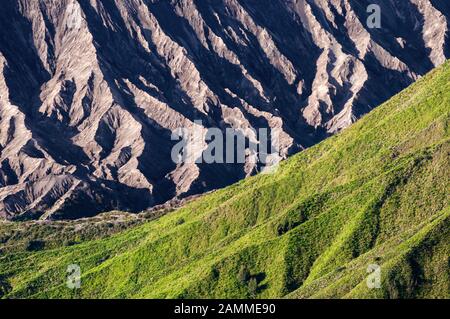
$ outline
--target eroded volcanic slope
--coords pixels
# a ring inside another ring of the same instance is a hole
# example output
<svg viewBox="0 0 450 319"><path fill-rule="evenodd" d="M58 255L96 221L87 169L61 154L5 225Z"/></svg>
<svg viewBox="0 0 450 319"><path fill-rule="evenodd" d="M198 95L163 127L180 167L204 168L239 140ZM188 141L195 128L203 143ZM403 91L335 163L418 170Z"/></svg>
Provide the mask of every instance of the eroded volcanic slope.
<svg viewBox="0 0 450 319"><path fill-rule="evenodd" d="M450 57L449 23L450 5L444 0L372 1L348 0L207 0L152 1L148 0L41 0L8 0L2 2L0 15L0 218L76 218L114 209L139 211L179 196L185 196L224 186L259 171L255 164L229 165L174 164L171 160L171 133L179 127L194 128L204 133L208 127L232 127L241 131L249 141L258 141L252 129L267 127L280 136L280 152L283 157L309 146L342 129ZM366 26L367 5L378 2L382 11L382 29L371 29Z"/></svg>
<svg viewBox="0 0 450 319"><path fill-rule="evenodd" d="M135 227L135 215L114 213L83 220L46 222L34 221L21 223L0 221L0 298L294 298L450 298L450 209L448 192L450 177L450 61L366 116L347 130L284 161L273 175L260 174L223 189L201 197L170 213ZM68 271L69 265L78 265L81 273L80 289L70 289ZM367 271L380 269L378 286Z"/></svg>

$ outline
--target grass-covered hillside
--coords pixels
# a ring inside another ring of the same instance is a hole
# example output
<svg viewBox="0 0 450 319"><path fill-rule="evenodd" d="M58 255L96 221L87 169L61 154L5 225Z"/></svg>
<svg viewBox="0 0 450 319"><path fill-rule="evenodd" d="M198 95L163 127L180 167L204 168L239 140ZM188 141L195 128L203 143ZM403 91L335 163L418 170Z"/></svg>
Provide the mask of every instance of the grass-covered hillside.
<svg viewBox="0 0 450 319"><path fill-rule="evenodd" d="M46 247L46 231L38 246L3 250L0 256L0 296L7 298L242 298L326 298L449 298L450 278L449 264L450 246L449 168L450 64L447 63L361 120L348 130L284 162L276 174L257 176L206 196L158 219L128 228L106 237L86 236L81 240L62 240L57 244L58 232L51 232L52 244ZM66 287L67 267L71 264L79 264L82 270L81 289L71 290ZM366 283L367 269L370 264L381 265L381 289L369 289ZM2 224L3 245L13 246L5 233L18 225Z"/></svg>

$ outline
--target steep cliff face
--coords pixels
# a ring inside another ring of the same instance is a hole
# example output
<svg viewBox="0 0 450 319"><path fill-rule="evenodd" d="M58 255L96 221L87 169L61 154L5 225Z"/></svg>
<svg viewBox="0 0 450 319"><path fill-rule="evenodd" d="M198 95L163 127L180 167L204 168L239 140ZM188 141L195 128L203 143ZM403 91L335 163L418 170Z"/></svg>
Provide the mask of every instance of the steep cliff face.
<svg viewBox="0 0 450 319"><path fill-rule="evenodd" d="M196 145L199 157L206 146L205 131L212 127L237 129L249 141L258 143L254 129L268 128L279 137L282 158L309 146L342 129L450 57L449 23L450 5L441 0L378 1L334 0L180 0L174 1L136 0L6 0L0 11L0 216L4 218L74 218L114 209L138 211L169 200L223 186L257 172L259 167L250 159L257 155L247 152L247 163L209 165L192 163L176 164L171 160L172 133L181 127L199 131L199 140L190 142ZM367 23L367 6L376 2L381 8L381 28L368 28Z"/></svg>

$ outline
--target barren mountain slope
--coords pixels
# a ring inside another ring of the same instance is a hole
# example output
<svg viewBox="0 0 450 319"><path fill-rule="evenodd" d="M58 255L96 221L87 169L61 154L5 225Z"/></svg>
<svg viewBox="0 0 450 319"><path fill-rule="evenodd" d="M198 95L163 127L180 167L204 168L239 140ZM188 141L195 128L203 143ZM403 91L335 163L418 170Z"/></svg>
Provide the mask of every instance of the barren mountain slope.
<svg viewBox="0 0 450 319"><path fill-rule="evenodd" d="M132 215L116 212L74 221L58 221L0 222L0 299L35 298L178 298L185 299L232 298L316 298L450 299L450 205L448 193L450 177L450 61L382 105L346 130L284 161L273 175L259 174L192 201L167 214L161 211L150 214ZM68 269L78 269L80 276L68 276ZM72 289L74 281L79 283L79 289Z"/></svg>
<svg viewBox="0 0 450 319"><path fill-rule="evenodd" d="M172 146L171 133L181 127L196 129L202 138L196 141L198 156L207 147L203 137L208 127L235 128L251 142L259 141L253 129L268 127L280 137L280 155L284 157L313 144L349 125L358 118L408 85L450 56L449 24L450 6L445 0L372 1L348 0L188 0L166 1L144 0L5 0L0 11L0 214L2 218L75 218L113 209L139 211L174 198L190 195L223 186L257 172L259 168L251 159L255 154L248 154L247 163L240 165L175 164L171 159ZM377 2L381 7L381 29L367 28L367 6Z"/></svg>

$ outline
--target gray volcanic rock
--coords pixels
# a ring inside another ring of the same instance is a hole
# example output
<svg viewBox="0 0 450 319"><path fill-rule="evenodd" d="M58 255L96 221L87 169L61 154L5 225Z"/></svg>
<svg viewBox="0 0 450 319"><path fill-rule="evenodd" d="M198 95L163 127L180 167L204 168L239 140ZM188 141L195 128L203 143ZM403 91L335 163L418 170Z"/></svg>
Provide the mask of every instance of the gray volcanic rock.
<svg viewBox="0 0 450 319"><path fill-rule="evenodd" d="M172 133L182 126L200 132L200 139L189 141L200 155L207 145L203 137L208 127L235 128L251 142L259 142L254 129L269 128L280 137L280 156L285 157L343 129L450 56L449 24L450 4L444 0L186 0L4 0L0 12L0 217L11 219L51 219L83 217L114 209L137 212L179 197L184 197L227 185L258 171L260 167L250 159L257 155L248 153L246 164L175 164L171 159ZM381 29L367 28L367 6L372 3L380 4L382 14Z"/></svg>

